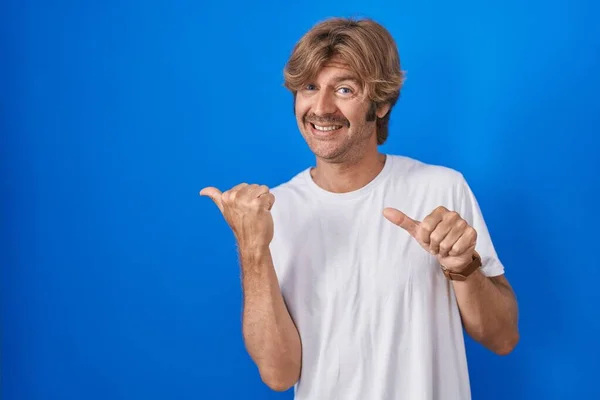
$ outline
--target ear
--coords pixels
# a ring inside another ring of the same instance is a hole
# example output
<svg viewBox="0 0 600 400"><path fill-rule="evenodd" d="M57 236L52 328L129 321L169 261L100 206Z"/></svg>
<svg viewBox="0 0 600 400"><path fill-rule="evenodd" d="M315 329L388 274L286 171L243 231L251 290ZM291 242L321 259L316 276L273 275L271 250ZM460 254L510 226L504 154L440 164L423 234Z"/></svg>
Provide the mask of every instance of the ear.
<svg viewBox="0 0 600 400"><path fill-rule="evenodd" d="M380 104L377 108L376 114L379 119L383 118L389 111L391 107L389 103L382 103L384 104Z"/></svg>

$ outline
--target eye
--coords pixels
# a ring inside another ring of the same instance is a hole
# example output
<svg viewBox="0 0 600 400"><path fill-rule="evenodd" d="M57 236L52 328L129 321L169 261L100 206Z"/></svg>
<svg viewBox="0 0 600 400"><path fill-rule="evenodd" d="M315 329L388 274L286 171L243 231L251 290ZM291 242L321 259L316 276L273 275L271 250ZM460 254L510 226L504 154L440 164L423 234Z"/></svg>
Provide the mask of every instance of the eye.
<svg viewBox="0 0 600 400"><path fill-rule="evenodd" d="M313 84L306 84L304 87L305 90L311 91L316 89L316 86Z"/></svg>
<svg viewBox="0 0 600 400"><path fill-rule="evenodd" d="M348 95L353 93L353 90L351 88L347 87L342 87L338 89L338 92L343 95Z"/></svg>

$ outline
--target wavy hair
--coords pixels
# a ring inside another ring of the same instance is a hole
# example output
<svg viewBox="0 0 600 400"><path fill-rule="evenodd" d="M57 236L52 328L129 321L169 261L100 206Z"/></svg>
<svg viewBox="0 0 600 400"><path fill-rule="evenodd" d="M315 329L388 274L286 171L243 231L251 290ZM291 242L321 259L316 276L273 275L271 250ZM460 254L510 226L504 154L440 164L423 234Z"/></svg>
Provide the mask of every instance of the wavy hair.
<svg viewBox="0 0 600 400"><path fill-rule="evenodd" d="M389 32L380 24L370 19L331 18L314 25L296 44L284 70L284 86L294 94L315 76L326 63L334 58L339 58L351 68L358 76L368 97L372 103L367 117L368 121L377 119L377 142L380 146L387 140L390 114L400 95L400 91L405 79L405 73L401 70L400 59L395 41ZM382 118L377 118L375 111L377 107L384 104L390 104L390 111Z"/></svg>

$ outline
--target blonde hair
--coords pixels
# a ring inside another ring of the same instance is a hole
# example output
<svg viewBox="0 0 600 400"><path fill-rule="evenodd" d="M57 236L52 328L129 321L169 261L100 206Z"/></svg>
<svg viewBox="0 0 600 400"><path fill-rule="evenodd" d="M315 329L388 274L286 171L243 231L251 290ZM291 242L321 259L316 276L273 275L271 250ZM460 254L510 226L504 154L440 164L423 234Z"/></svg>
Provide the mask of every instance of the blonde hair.
<svg viewBox="0 0 600 400"><path fill-rule="evenodd" d="M331 18L317 24L302 37L296 45L284 69L284 85L295 95L298 90L316 76L323 65L334 58L339 58L354 71L362 82L367 96L372 103L367 120L377 120L377 143L382 144L387 140L389 119L391 111L398 99L405 77L400 65L400 60L396 44L390 33L380 24L370 19ZM390 111L382 118L377 118L375 111L376 107L383 104L390 104Z"/></svg>

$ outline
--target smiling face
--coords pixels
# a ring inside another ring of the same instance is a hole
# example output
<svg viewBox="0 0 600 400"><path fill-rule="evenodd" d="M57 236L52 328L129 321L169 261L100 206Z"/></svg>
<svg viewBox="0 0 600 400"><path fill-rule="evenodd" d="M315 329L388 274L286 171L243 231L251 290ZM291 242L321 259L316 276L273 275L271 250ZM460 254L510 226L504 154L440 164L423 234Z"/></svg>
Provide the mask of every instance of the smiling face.
<svg viewBox="0 0 600 400"><path fill-rule="evenodd" d="M295 112L298 126L311 151L320 159L332 163L354 161L362 157L368 151L377 151L376 124L376 116L384 116L389 107L375 109L374 104L366 95L364 88L357 75L344 63L339 60L334 59L324 65L314 78L297 91L295 102Z"/></svg>

